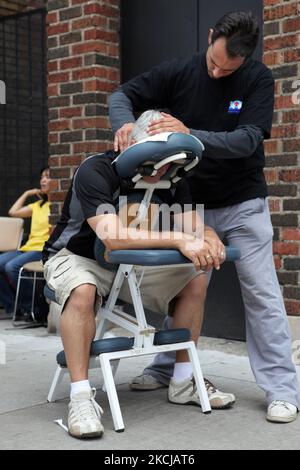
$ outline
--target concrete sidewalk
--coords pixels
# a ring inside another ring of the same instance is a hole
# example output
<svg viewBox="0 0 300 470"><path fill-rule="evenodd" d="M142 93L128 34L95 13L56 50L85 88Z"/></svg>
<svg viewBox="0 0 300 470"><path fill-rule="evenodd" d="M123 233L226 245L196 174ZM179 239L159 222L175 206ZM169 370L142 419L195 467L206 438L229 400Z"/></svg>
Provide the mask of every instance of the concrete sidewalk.
<svg viewBox="0 0 300 470"><path fill-rule="evenodd" d="M134 392L129 390L128 383L133 376L141 373L150 358L127 359L122 361L117 377L119 397L126 428L124 433L115 433L106 395L101 390L101 370L92 370L91 383L98 388L97 400L105 411L103 418L106 433L102 439L85 441L75 440L53 422L60 417L66 423L68 398L63 398L55 403L50 404L45 401L56 366L55 355L61 348L60 338L48 335L45 328L22 330L12 329L10 321L3 319L0 323L0 348L6 350L6 364L1 364L4 355L0 356L1 395L0 408L0 449L90 449L125 450L140 449L151 450L240 449L300 449L300 416L295 422L288 424L275 424L266 422L264 395L255 384L250 368L244 343L202 337L200 356L203 371L221 390L233 392L237 398L235 406L229 410L215 410L209 415L205 415L195 406L177 406L167 402L166 389L162 389L152 392ZM68 397L69 385L66 378L61 387L61 397ZM300 379L300 366L297 367Z"/></svg>

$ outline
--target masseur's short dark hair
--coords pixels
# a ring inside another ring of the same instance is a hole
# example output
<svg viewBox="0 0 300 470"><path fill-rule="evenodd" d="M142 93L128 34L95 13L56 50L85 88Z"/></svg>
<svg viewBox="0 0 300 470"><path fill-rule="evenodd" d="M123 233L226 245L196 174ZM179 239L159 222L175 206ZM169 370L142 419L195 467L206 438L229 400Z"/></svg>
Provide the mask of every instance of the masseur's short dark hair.
<svg viewBox="0 0 300 470"><path fill-rule="evenodd" d="M256 47L259 36L259 29L258 22L251 12L239 11L228 13L218 20L213 30L212 39L213 44L218 38L222 37L226 38L226 47L229 57L233 58L238 56L248 58L252 54Z"/></svg>

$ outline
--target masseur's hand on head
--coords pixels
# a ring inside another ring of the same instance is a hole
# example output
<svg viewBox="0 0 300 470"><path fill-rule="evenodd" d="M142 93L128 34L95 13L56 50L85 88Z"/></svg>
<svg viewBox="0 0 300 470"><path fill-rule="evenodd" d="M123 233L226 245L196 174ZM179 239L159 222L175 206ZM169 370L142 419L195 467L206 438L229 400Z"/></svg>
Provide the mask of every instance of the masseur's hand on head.
<svg viewBox="0 0 300 470"><path fill-rule="evenodd" d="M162 118L157 120L153 120L149 125L148 130L149 136L164 132L178 132L188 134L190 134L190 131L182 122L171 115L163 112L161 112Z"/></svg>
<svg viewBox="0 0 300 470"><path fill-rule="evenodd" d="M126 123L115 133L114 144L114 151L119 151L121 152L134 143L130 138L134 124L135 123Z"/></svg>
<svg viewBox="0 0 300 470"><path fill-rule="evenodd" d="M171 115L163 112L162 111L160 119L152 120L147 129L149 137L150 136L165 132L179 132L183 133L190 134L190 130L180 121ZM135 143L130 137L135 123L126 123L116 132L114 140L114 150L122 152L131 145Z"/></svg>

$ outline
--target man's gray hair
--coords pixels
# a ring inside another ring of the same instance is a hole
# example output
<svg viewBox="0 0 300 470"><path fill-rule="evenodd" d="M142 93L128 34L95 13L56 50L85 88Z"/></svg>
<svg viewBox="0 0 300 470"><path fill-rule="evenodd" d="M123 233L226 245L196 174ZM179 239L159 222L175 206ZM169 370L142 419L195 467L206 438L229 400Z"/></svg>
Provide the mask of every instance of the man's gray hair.
<svg viewBox="0 0 300 470"><path fill-rule="evenodd" d="M148 127L151 122L158 119L162 118L162 116L160 112L156 110L148 110L144 112L143 112L140 117L136 121L132 130L131 137L135 142L138 142L148 137Z"/></svg>

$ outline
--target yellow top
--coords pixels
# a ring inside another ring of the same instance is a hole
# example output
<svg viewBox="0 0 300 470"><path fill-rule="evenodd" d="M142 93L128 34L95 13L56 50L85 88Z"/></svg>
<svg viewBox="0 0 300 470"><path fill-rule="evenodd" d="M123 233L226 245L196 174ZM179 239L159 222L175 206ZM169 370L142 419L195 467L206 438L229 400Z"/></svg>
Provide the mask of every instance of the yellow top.
<svg viewBox="0 0 300 470"><path fill-rule="evenodd" d="M41 207L41 200L36 202L28 205L28 207L32 210L31 225L30 234L28 240L25 245L23 245L19 250L25 252L30 251L42 251L44 244L48 239L50 234L50 229L51 227L49 223L50 205L48 201Z"/></svg>

